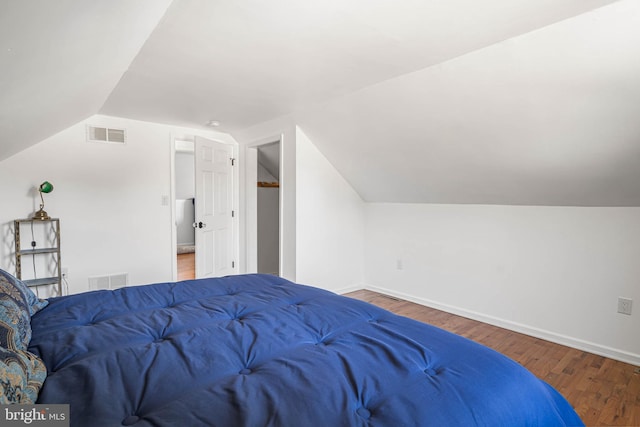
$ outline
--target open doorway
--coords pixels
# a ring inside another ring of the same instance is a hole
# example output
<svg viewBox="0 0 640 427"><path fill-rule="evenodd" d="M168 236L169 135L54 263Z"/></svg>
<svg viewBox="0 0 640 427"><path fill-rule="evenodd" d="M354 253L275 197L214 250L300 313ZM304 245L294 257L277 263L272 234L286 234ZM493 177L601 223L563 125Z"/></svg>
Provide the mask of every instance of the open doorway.
<svg viewBox="0 0 640 427"><path fill-rule="evenodd" d="M187 280L195 278L195 258L196 254L194 221L195 223L195 164L194 141L176 140L175 159L175 201L176 235L176 250L178 270L178 280Z"/></svg>
<svg viewBox="0 0 640 427"><path fill-rule="evenodd" d="M174 178L173 189L172 230L173 251L176 260L174 274L175 280L199 279L237 274L237 226L234 222L237 202L234 192L234 176L235 150L233 144L197 136L174 139L173 174Z"/></svg>
<svg viewBox="0 0 640 427"><path fill-rule="evenodd" d="M280 141L257 146L257 194L256 199L257 221L257 272L278 275L280 274Z"/></svg>

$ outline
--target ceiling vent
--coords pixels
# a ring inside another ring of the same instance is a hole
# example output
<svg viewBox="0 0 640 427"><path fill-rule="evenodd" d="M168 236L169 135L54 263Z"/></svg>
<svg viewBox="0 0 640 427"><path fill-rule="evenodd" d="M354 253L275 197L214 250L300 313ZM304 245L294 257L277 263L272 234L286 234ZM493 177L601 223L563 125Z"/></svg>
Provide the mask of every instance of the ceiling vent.
<svg viewBox="0 0 640 427"><path fill-rule="evenodd" d="M121 144L125 144L125 130L123 129L107 128L103 127L87 126L87 140L90 142L101 142Z"/></svg>

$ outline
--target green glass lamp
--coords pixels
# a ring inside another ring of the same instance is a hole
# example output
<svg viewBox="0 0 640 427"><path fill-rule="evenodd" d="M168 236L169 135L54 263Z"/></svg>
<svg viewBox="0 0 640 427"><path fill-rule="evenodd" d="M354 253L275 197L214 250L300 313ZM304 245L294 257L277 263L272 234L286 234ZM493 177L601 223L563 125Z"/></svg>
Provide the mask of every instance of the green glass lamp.
<svg viewBox="0 0 640 427"><path fill-rule="evenodd" d="M33 219L40 220L49 220L50 218L46 211L44 211L44 202L43 193L48 193L52 192L54 188L52 184L48 181L44 181L39 187L38 189L41 199L40 209L34 214Z"/></svg>

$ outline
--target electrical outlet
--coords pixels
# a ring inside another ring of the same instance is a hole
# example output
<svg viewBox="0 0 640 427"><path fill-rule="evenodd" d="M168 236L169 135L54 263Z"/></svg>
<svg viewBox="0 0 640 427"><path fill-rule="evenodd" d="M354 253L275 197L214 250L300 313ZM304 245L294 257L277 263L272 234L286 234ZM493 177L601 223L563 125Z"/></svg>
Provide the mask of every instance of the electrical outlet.
<svg viewBox="0 0 640 427"><path fill-rule="evenodd" d="M631 315L632 311L632 299L620 297L618 299L618 313L629 315Z"/></svg>
<svg viewBox="0 0 640 427"><path fill-rule="evenodd" d="M403 270L403 263L402 259L397 259L396 262L396 269L399 270Z"/></svg>

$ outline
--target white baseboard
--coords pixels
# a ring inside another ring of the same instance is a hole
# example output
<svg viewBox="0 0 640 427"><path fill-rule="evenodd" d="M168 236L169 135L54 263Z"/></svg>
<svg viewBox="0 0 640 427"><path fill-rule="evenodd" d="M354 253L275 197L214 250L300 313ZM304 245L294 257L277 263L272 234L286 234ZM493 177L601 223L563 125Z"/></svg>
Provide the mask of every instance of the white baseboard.
<svg viewBox="0 0 640 427"><path fill-rule="evenodd" d="M355 284L338 290L334 290L333 292L341 295L359 290L366 289L370 289L364 284Z"/></svg>
<svg viewBox="0 0 640 427"><path fill-rule="evenodd" d="M396 297L425 306L486 323L566 346L585 351L634 365L640 366L640 355L586 341L576 338L541 329L515 322L495 317L453 306L422 298L385 288L365 284L359 289L365 289Z"/></svg>

